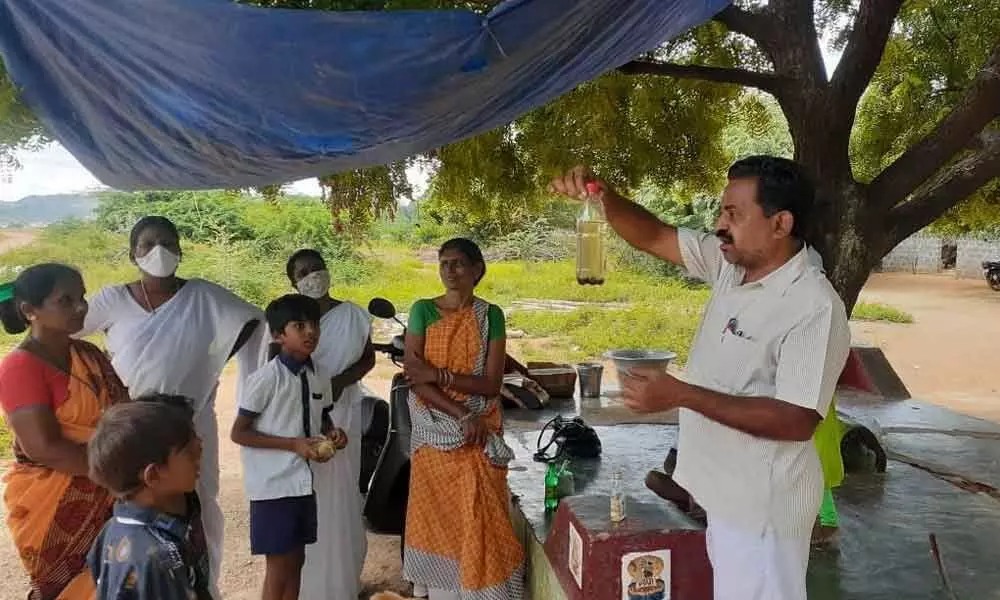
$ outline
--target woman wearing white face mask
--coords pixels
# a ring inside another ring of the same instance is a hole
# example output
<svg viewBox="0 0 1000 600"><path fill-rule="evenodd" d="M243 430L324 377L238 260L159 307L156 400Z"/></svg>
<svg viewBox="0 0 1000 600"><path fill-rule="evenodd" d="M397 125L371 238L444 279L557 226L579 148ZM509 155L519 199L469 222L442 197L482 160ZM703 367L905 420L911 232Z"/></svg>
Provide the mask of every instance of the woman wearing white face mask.
<svg viewBox="0 0 1000 600"><path fill-rule="evenodd" d="M217 422L214 407L218 380L228 360L237 356L241 382L266 360L267 339L263 311L216 284L200 279L182 279L175 274L182 256L176 225L164 217L148 216L139 220L131 231L129 256L140 272L140 278L130 283L102 288L92 299L81 337L100 331L106 334L106 344L116 371L133 397L154 392L181 395L195 399L195 428L204 445L198 488L210 560L213 597L219 597L215 586L220 570L223 540L223 514L218 503L219 479Z"/></svg>
<svg viewBox="0 0 1000 600"><path fill-rule="evenodd" d="M329 295L330 275L319 251L304 248L294 253L288 260L286 272L291 283L302 294L316 299L321 308L320 339L311 357L317 373L332 379L335 403L330 414L333 424L347 432L348 444L326 463L312 465L317 507L318 534L316 543L306 547L306 561L302 571L300 594L301 600L356 600L360 592L360 578L367 547L362 515L362 500L358 484L361 470L361 437L375 407L365 404L359 382L374 367L375 355L370 340L370 318L365 310L352 303L335 300Z"/></svg>

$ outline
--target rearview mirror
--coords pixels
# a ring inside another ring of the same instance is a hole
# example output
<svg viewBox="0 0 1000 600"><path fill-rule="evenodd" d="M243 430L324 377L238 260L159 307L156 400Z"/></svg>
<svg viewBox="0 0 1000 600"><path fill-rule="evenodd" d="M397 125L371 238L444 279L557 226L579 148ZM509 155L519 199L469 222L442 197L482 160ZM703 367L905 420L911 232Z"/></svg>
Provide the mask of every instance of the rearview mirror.
<svg viewBox="0 0 1000 600"><path fill-rule="evenodd" d="M368 305L368 312L374 316L385 319L393 319L396 315L396 310L393 304L386 299L377 297L371 300Z"/></svg>

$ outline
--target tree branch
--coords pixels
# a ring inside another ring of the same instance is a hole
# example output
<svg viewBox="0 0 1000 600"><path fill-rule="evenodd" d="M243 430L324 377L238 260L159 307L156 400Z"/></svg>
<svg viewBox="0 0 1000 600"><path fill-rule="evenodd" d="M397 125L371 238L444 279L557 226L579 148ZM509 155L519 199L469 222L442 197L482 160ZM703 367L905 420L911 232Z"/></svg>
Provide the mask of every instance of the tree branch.
<svg viewBox="0 0 1000 600"><path fill-rule="evenodd" d="M902 0L862 0L846 45L831 80L831 87L837 96L838 107L854 113L861 96L868 85L880 62L893 24L902 4Z"/></svg>
<svg viewBox="0 0 1000 600"><path fill-rule="evenodd" d="M788 43L784 36L784 29L774 13L765 7L754 10L742 9L733 4L731 4L715 15L714 20L723 24L729 31L747 36L774 62L776 57L787 50Z"/></svg>
<svg viewBox="0 0 1000 600"><path fill-rule="evenodd" d="M788 80L772 73L765 73L750 71L742 69L657 62L653 61L632 61L619 68L620 72L631 75L638 74L645 74L695 79L725 83L729 83L756 88L774 93Z"/></svg>
<svg viewBox="0 0 1000 600"><path fill-rule="evenodd" d="M963 96L952 110L931 133L904 153L871 182L870 192L882 208L891 208L903 200L961 150L996 117L1000 116L1000 43L998 43Z"/></svg>
<svg viewBox="0 0 1000 600"><path fill-rule="evenodd" d="M750 12L731 4L713 17L715 21L722 23L730 31L744 35L760 43L761 38L770 38L773 30L773 23L767 16L758 12Z"/></svg>
<svg viewBox="0 0 1000 600"><path fill-rule="evenodd" d="M804 87L817 89L827 84L827 75L815 23L815 8L812 0L768 0L765 12L773 21L777 31L770 54L777 73L793 75Z"/></svg>
<svg viewBox="0 0 1000 600"><path fill-rule="evenodd" d="M1000 175L1000 131L985 131L976 138L979 148L976 152L960 159L950 166L944 169L903 203L891 210L887 218L890 248L931 223L946 211Z"/></svg>

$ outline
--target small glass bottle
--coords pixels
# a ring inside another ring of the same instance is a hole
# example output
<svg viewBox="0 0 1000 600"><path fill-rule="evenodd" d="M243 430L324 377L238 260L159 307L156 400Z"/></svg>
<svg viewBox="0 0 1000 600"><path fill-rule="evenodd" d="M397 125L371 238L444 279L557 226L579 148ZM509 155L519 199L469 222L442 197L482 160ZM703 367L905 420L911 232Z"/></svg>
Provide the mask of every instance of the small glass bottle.
<svg viewBox="0 0 1000 600"><path fill-rule="evenodd" d="M548 462L544 478L544 507L546 512L551 512L557 510L559 499L558 495L559 481L559 470L554 462Z"/></svg>
<svg viewBox="0 0 1000 600"><path fill-rule="evenodd" d="M612 523L619 523L626 518L626 498L624 493L622 472L616 469L612 475L612 485L610 501L610 519Z"/></svg>
<svg viewBox="0 0 1000 600"><path fill-rule="evenodd" d="M561 499L566 497L575 495L575 485L574 474L569 468L569 460L564 460L557 471L559 483L558 484L558 498Z"/></svg>
<svg viewBox="0 0 1000 600"><path fill-rule="evenodd" d="M600 186L595 182L588 182L586 186L586 192L581 213L577 220L576 227L576 242L577 246L576 265L577 282L581 285L602 285L605 279L606 257L604 234L606 227L606 222L600 198Z"/></svg>

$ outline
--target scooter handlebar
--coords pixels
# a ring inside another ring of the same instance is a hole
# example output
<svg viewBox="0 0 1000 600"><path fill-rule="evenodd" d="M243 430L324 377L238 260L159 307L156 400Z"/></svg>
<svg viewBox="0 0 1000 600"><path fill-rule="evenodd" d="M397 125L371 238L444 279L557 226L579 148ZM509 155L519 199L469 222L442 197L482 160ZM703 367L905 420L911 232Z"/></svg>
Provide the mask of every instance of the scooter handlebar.
<svg viewBox="0 0 1000 600"><path fill-rule="evenodd" d="M401 354L404 352L400 349L399 349L390 343L373 343L372 346L375 351L393 355L397 354Z"/></svg>

